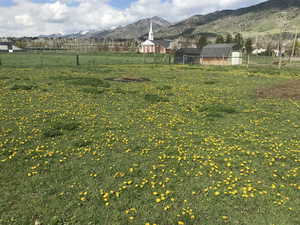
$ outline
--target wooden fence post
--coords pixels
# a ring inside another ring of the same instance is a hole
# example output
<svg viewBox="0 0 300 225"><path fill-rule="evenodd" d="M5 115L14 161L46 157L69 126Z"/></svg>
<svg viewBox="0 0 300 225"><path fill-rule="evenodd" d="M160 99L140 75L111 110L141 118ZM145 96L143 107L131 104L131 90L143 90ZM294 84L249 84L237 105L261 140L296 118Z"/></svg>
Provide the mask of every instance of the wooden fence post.
<svg viewBox="0 0 300 225"><path fill-rule="evenodd" d="M247 63L247 68L249 68L250 60L250 54L248 54Z"/></svg>
<svg viewBox="0 0 300 225"><path fill-rule="evenodd" d="M76 58L76 65L79 66L80 65L79 56L77 53Z"/></svg>

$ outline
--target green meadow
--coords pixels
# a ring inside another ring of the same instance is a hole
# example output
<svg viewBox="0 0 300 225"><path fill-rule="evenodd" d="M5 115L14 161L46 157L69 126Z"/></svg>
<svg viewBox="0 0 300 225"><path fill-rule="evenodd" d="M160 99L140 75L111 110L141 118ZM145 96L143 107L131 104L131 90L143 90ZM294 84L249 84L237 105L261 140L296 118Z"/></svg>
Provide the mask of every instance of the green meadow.
<svg viewBox="0 0 300 225"><path fill-rule="evenodd" d="M286 69L280 71L275 68L211 67L132 63L83 66L46 66L41 64L30 66L13 64L14 60L2 57L2 61L12 63L0 67L0 225L32 225L39 222L45 225L191 225L300 225L300 185L299 178L300 146L300 122L299 117L300 103L297 99L281 98L260 98L257 90L299 80L300 70ZM148 78L143 82L120 82L105 78Z"/></svg>

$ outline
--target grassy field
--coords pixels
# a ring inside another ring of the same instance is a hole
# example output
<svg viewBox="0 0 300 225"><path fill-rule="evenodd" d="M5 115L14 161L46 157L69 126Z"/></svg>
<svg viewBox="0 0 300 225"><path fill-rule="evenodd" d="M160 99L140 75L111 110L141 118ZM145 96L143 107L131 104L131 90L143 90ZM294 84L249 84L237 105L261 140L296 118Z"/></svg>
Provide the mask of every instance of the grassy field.
<svg viewBox="0 0 300 225"><path fill-rule="evenodd" d="M0 67L0 191L0 225L33 225L38 219L45 225L124 225L128 224L139 225L159 224L164 225L220 225L225 224L248 225L300 225L299 211L300 201L299 165L300 159L300 126L299 117L300 103L295 100L281 99L263 99L257 97L255 90L299 79L300 71L263 68L206 67L167 65L107 65L88 67ZM107 81L110 77L145 77L151 81L130 83Z"/></svg>

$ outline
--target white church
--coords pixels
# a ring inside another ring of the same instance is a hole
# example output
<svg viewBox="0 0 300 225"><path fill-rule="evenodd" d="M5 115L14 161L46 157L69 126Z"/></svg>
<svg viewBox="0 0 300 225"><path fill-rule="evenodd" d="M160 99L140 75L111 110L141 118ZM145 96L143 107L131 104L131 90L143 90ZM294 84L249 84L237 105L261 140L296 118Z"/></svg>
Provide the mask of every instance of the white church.
<svg viewBox="0 0 300 225"><path fill-rule="evenodd" d="M151 21L150 25L150 29L148 37L148 40L142 42L140 47L139 50L140 53L154 53L165 54L170 52L170 41L162 40L154 40L153 25Z"/></svg>

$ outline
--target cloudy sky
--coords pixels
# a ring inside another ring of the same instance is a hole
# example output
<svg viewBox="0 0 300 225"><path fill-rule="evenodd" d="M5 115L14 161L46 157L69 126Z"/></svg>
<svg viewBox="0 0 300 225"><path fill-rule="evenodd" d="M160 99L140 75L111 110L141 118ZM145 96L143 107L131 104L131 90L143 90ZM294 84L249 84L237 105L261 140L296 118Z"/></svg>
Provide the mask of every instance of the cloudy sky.
<svg viewBox="0 0 300 225"><path fill-rule="evenodd" d="M217 10L226 9L233 9L247 6L266 1L267 0L0 0L0 36L32 36L42 34L65 33L69 33L93 29L107 29L128 24L145 17L160 16L172 22L176 22L196 14L203 14Z"/></svg>

